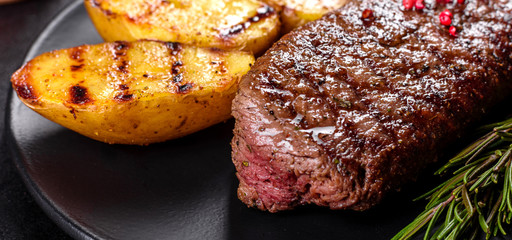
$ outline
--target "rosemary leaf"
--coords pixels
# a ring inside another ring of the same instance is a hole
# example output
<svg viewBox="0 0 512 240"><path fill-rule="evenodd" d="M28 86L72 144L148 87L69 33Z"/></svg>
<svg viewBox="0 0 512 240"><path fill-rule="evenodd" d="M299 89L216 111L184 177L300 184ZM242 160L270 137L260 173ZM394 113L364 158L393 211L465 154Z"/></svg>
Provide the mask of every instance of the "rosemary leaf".
<svg viewBox="0 0 512 240"><path fill-rule="evenodd" d="M465 188L463 184L462 191L462 197L463 203L468 211L469 216L471 217L473 214L474 210L470 200L468 192L467 193L466 186Z"/></svg>
<svg viewBox="0 0 512 240"><path fill-rule="evenodd" d="M434 173L438 175L449 172L453 174L450 178L427 193L415 199L415 201L422 199L428 200L425 210L412 222L394 236L394 240L409 239L424 230L424 239L457 239L462 236L471 239L476 239L479 231L483 231L487 238L500 234L505 235L504 224L510 224L512 217L512 118L482 127L489 132L463 150ZM432 230L436 227L436 231L432 235Z"/></svg>

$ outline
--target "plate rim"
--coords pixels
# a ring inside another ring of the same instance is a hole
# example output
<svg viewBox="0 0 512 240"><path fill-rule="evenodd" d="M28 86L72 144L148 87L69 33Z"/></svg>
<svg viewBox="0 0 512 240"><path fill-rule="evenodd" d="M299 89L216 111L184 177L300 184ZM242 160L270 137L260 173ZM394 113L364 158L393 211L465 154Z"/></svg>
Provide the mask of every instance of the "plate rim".
<svg viewBox="0 0 512 240"><path fill-rule="evenodd" d="M12 111L16 105L17 107L22 103L16 99L16 94L12 87L8 93L5 111L5 132L4 134L8 151L16 168L18 173L22 179L27 189L35 201L50 219L54 221L59 227L71 237L75 239L86 240L95 240L100 238L92 233L83 228L79 224L57 209L53 203L41 190L29 175L26 167L22 159L23 159L19 146L14 135L11 123L12 119ZM23 61L23 65L34 58L44 41L57 26L69 15L75 10L82 5L83 0L74 0L62 9L38 35L36 39L31 45Z"/></svg>

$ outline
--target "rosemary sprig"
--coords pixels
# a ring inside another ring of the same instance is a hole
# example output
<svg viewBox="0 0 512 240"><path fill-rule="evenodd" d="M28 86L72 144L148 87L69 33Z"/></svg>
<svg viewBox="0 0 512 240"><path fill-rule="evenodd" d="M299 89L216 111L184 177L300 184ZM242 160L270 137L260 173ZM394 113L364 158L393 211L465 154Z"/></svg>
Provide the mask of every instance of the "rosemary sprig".
<svg viewBox="0 0 512 240"><path fill-rule="evenodd" d="M512 118L505 121L485 126L482 128L490 132L463 150L435 173L437 175L444 174L449 171L453 171L453 176L448 180L415 200L424 199L430 200L424 211L412 222L394 236L392 240L402 240L409 239L425 228L424 239L476 239L479 233L479 229L485 233L487 239L500 233L506 235L503 225L510 224L512 217Z"/></svg>

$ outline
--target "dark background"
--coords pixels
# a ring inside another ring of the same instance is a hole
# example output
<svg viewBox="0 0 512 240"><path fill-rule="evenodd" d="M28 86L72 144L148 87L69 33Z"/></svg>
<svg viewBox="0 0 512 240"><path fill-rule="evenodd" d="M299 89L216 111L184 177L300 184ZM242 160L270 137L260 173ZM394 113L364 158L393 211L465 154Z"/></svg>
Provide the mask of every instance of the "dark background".
<svg viewBox="0 0 512 240"><path fill-rule="evenodd" d="M11 92L10 79L11 74L21 66L27 52L40 33L57 14L75 0L25 0L18 3L6 5L0 5L0 109L0 155L0 240L23 239L72 239L53 222L49 219L33 199L27 190L15 167L6 145L5 139L5 111L9 94ZM242 209L246 212L246 207L237 201L235 209ZM250 216L259 215L259 211L252 211ZM353 214L356 217L363 218L366 216ZM408 204L402 210L412 208ZM244 232L240 234L233 234L233 236L242 236Z"/></svg>
<svg viewBox="0 0 512 240"><path fill-rule="evenodd" d="M39 34L57 13L74 0L26 0L22 2L5 5L0 5L0 109L0 164L0 239L4 240L17 239L72 239L52 222L34 201L28 192L16 170L6 146L4 130L5 124L5 112L8 96L11 90L10 81L11 74L22 65L26 53Z"/></svg>

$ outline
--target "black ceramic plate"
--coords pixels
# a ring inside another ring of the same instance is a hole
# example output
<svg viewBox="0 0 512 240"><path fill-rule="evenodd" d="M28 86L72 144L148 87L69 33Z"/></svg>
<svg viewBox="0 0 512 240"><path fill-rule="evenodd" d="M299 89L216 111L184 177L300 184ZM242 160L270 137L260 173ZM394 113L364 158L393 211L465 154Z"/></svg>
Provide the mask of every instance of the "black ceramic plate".
<svg viewBox="0 0 512 240"><path fill-rule="evenodd" d="M238 183L230 157L230 140L232 136L233 121L214 126L208 129L180 139L145 147L110 145L91 140L46 120L26 107L12 94L9 110L8 128L10 145L19 171L37 201L50 217L72 236L79 239L316 239L389 239L421 211L421 203L412 203L411 199L429 187L417 182L413 190L406 190L390 196L378 207L367 212L335 211L317 207L304 207L296 210L274 214L248 208L237 199L236 190ZM34 44L27 57L28 60L43 52L85 44L94 44L102 41L89 19L81 1L77 1L56 17Z"/></svg>

